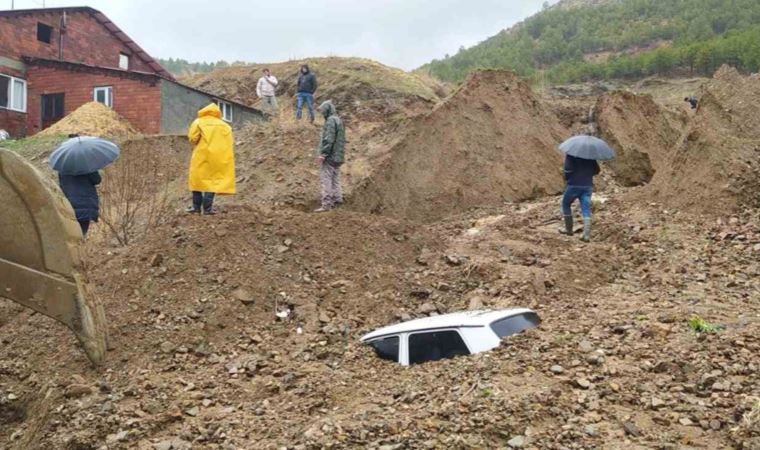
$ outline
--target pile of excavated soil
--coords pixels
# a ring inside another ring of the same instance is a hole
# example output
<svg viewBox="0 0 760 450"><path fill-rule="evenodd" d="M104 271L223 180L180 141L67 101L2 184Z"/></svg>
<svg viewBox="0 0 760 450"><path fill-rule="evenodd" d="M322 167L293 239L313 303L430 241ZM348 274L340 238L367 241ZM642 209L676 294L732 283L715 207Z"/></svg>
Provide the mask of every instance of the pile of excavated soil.
<svg viewBox="0 0 760 450"><path fill-rule="evenodd" d="M617 158L604 166L609 168L614 179L623 186L635 186L649 183L657 170L665 169L671 152L680 139L684 126L683 117L677 117L656 104L650 95L637 95L629 92L617 91L602 96L598 99L595 110L595 117L599 136L607 141L617 152Z"/></svg>
<svg viewBox="0 0 760 450"><path fill-rule="evenodd" d="M316 104L329 99L333 101L348 123L355 121L371 121L384 120L395 115L420 112L428 109L445 95L445 89L441 83L425 75L405 72L367 59L330 57L291 61L283 63L236 66L217 70L209 74L197 75L184 80L188 84L253 106L260 102L256 94L256 86L264 68L269 68L279 82L277 93L282 109L291 101L294 105L299 69L306 62L318 77L319 87L315 95Z"/></svg>
<svg viewBox="0 0 760 450"><path fill-rule="evenodd" d="M498 205L557 193L563 189L562 160L556 146L570 134L534 95L529 86L510 73L499 71L485 71L473 74L455 94L428 114L413 121L405 132L404 138L390 150L385 160L373 162L373 172L353 193L349 206L355 209L419 220L433 220L473 208Z"/></svg>
<svg viewBox="0 0 760 450"><path fill-rule="evenodd" d="M666 164L667 169L659 171L653 178L651 196L667 204L712 214L733 211L743 206L758 204L760 186L760 75L743 76L734 69L723 67L715 74L714 79L704 85L700 98L700 105L696 114L692 119L681 141Z"/></svg>
<svg viewBox="0 0 760 450"><path fill-rule="evenodd" d="M124 137L137 135L138 133L127 120L122 117L110 108L98 102L91 102L83 105L50 127L38 134L45 136L76 134L100 137Z"/></svg>

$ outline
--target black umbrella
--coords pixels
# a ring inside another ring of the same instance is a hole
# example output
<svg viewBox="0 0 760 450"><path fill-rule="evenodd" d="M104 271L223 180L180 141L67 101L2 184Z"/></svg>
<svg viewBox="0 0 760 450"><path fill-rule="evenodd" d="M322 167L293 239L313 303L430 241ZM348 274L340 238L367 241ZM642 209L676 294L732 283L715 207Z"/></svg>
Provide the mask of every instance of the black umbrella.
<svg viewBox="0 0 760 450"><path fill-rule="evenodd" d="M596 137L585 135L579 135L571 138L562 143L559 147L561 151L568 155L583 159L602 161L606 161L615 159L616 155L614 150L604 141Z"/></svg>
<svg viewBox="0 0 760 450"><path fill-rule="evenodd" d="M120 156L120 150L117 145L107 140L93 137L75 137L65 142L53 152L49 159L49 166L63 175L82 175L99 171L114 162Z"/></svg>

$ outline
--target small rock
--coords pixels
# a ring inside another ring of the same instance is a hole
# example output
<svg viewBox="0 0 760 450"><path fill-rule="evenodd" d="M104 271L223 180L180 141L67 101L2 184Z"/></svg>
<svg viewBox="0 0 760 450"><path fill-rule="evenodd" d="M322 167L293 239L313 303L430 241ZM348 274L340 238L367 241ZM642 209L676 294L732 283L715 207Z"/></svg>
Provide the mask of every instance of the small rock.
<svg viewBox="0 0 760 450"><path fill-rule="evenodd" d="M595 437L598 436L598 432L595 426L593 425L588 425L584 427L584 433L591 437Z"/></svg>
<svg viewBox="0 0 760 450"><path fill-rule="evenodd" d="M526 442L526 438L523 436L517 436L510 439L507 443L507 445L511 448L522 448L525 446Z"/></svg>
<svg viewBox="0 0 760 450"><path fill-rule="evenodd" d="M458 266L462 265L462 259L459 257L455 255L447 255L445 258L446 263L452 266Z"/></svg>
<svg viewBox="0 0 760 450"><path fill-rule="evenodd" d="M721 421L717 420L712 420L709 422L709 426L712 430L717 431L721 429L722 425Z"/></svg>
<svg viewBox="0 0 760 450"><path fill-rule="evenodd" d="M287 251L291 249L287 246L283 245L280 245L276 247L276 249L277 253L282 254L287 252Z"/></svg>
<svg viewBox="0 0 760 450"><path fill-rule="evenodd" d="M665 403L663 400L656 397L653 397L651 400L651 405L653 409L657 409L665 405Z"/></svg>
<svg viewBox="0 0 760 450"><path fill-rule="evenodd" d="M175 347L171 342L166 341L160 344L160 350L164 353L171 353L174 351Z"/></svg>
<svg viewBox="0 0 760 450"><path fill-rule="evenodd" d="M421 314L428 314L436 312L438 312L436 305L432 303L424 303L418 307L417 311Z"/></svg>
<svg viewBox="0 0 760 450"><path fill-rule="evenodd" d="M18 398L15 394L11 393L7 395L8 400L12 401L17 399Z"/></svg>
<svg viewBox="0 0 760 450"><path fill-rule="evenodd" d="M584 340L579 343L579 349L583 352L589 352L593 351L593 345L590 341L586 340Z"/></svg>
<svg viewBox="0 0 760 450"><path fill-rule="evenodd" d="M612 381L609 385L611 390L614 392L618 392L622 389L621 388L620 384L613 382Z"/></svg>
<svg viewBox="0 0 760 450"><path fill-rule="evenodd" d="M564 368L560 365L555 365L550 368L550 371L555 374L560 374L564 373Z"/></svg>
<svg viewBox="0 0 760 450"><path fill-rule="evenodd" d="M331 320L328 314L324 311L320 312L318 320L322 323L327 324L328 322L329 324Z"/></svg>
<svg viewBox="0 0 760 450"><path fill-rule="evenodd" d="M172 445L172 441L170 440L166 440L153 445L154 450L172 450L173 446Z"/></svg>
<svg viewBox="0 0 760 450"><path fill-rule="evenodd" d="M584 389L589 389L591 385L590 381L584 378L580 378L576 380L576 385L581 388Z"/></svg>
<svg viewBox="0 0 760 450"><path fill-rule="evenodd" d="M198 416L199 412L200 412L199 407L195 406L197 407L193 407L185 411L185 413L189 416L194 417Z"/></svg>
<svg viewBox="0 0 760 450"><path fill-rule="evenodd" d="M234 291L233 291L232 295L235 299L239 301L245 305L249 305L254 303L254 298L252 294L247 290L243 288L240 288Z"/></svg>
<svg viewBox="0 0 760 450"><path fill-rule="evenodd" d="M641 434L635 423L631 422L625 422L623 425L626 434L634 437L638 437Z"/></svg>
<svg viewBox="0 0 760 450"><path fill-rule="evenodd" d="M150 261L150 266L156 268L154 267L158 267L163 263L164 259L163 255L159 253L155 254L154 254Z"/></svg>
<svg viewBox="0 0 760 450"><path fill-rule="evenodd" d="M78 398L83 397L89 395L93 393L93 388L87 385L81 384L71 384L65 389L64 396L68 398Z"/></svg>
<svg viewBox="0 0 760 450"><path fill-rule="evenodd" d="M715 391L729 391L730 389L730 382L715 382L712 386L712 390Z"/></svg>
<svg viewBox="0 0 760 450"><path fill-rule="evenodd" d="M691 420L688 418L681 418L679 421L680 424L684 426L692 426L693 424L692 420Z"/></svg>

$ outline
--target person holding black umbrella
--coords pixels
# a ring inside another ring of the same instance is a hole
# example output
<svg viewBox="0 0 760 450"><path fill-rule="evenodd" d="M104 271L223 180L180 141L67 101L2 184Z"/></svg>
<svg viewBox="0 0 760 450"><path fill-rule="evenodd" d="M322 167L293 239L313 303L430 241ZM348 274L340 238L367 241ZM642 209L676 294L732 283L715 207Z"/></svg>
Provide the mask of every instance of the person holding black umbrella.
<svg viewBox="0 0 760 450"><path fill-rule="evenodd" d="M594 185L593 178L600 173L600 167L597 161L602 160L610 160L615 158L615 153L605 141L592 136L581 135L573 137L560 145L560 149L565 153L564 174L567 183L567 187L562 199L562 209L565 225L564 230L560 230L561 233L572 236L574 232L573 225L572 204L579 199L584 225L582 238L583 242L590 242L592 225L592 197Z"/></svg>
<svg viewBox="0 0 760 450"><path fill-rule="evenodd" d="M83 237L86 237L91 223L99 221L100 203L96 186L100 184L102 180L99 171L115 161L120 156L120 149L112 142L102 139L91 137L81 137L77 135L69 135L70 139L52 153L49 161L50 167L58 172L60 187L71 205L81 229Z"/></svg>

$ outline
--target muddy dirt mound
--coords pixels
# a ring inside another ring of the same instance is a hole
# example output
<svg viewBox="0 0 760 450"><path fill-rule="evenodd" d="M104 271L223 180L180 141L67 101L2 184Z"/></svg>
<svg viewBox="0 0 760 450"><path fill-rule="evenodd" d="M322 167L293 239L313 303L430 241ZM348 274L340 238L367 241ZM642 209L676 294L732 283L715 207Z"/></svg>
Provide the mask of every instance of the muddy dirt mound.
<svg viewBox="0 0 760 450"><path fill-rule="evenodd" d="M559 192L563 186L561 171L562 159L555 147L570 134L559 122L556 116L546 109L533 94L529 86L508 72L484 71L472 75L454 95L431 112L410 124L405 136L389 153L387 159L373 163L374 172L354 193L350 201L352 208L420 220L432 220L475 207L500 205L507 201L518 201Z"/></svg>
<svg viewBox="0 0 760 450"><path fill-rule="evenodd" d="M700 96L700 106L688 127L682 140L667 163L667 169L657 173L653 179L652 194L665 203L711 214L732 211L742 206L758 204L758 193L760 189L760 90L760 75L743 76L733 69L725 67L716 73L714 79L705 85Z"/></svg>
<svg viewBox="0 0 760 450"><path fill-rule="evenodd" d="M331 99L350 121L355 118L365 121L377 120L379 116L388 116L401 113L417 112L428 108L445 95L445 88L437 81L425 75L405 72L367 59L330 57L326 58L313 58L266 65L262 64L231 67L191 77L183 81L193 86L249 104L257 104L256 86L264 68L269 68L279 81L278 94L282 102L291 102L296 93L298 75L301 64L308 64L318 78L319 88L315 96L315 102Z"/></svg>
<svg viewBox="0 0 760 450"><path fill-rule="evenodd" d="M97 102L92 102L84 104L55 124L39 133L39 135L46 136L76 134L100 137L126 137L135 136L139 134L128 121L106 106Z"/></svg>
<svg viewBox="0 0 760 450"><path fill-rule="evenodd" d="M637 95L629 92L617 91L598 98L595 111L598 134L617 150L618 158L606 165L611 171L614 179L624 186L635 186L647 183L651 180L655 172L665 168L671 151L680 139L685 124L673 115L657 105L650 95Z"/></svg>

